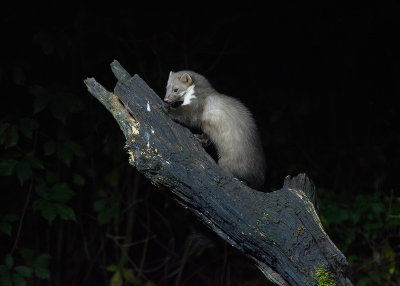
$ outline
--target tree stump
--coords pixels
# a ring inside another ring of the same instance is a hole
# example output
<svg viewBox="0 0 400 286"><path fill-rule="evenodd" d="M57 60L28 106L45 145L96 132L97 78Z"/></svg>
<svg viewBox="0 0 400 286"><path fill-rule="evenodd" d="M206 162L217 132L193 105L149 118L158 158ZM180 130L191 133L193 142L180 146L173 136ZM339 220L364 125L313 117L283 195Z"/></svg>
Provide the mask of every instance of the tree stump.
<svg viewBox="0 0 400 286"><path fill-rule="evenodd" d="M248 187L223 172L186 127L172 121L164 111L162 99L137 75L131 77L116 60L111 65L112 70L118 81L112 94L91 78L84 81L90 93L98 99L112 114L119 125L126 139L126 149L129 156L129 163L133 166L155 185L167 187L179 203L192 212L206 225L227 242L252 259L271 284L278 285L323 285L323 281L329 280L335 283L330 285L351 285L347 260L324 231L316 210L309 198L311 194L315 194L315 187L304 173L293 178L286 177L282 189L269 193L259 192Z"/></svg>

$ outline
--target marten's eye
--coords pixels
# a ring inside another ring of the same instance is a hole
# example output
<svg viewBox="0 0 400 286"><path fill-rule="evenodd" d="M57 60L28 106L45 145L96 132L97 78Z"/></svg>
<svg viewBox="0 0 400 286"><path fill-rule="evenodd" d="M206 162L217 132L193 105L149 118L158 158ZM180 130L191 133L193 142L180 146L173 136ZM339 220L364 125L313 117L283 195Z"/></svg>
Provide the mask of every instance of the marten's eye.
<svg viewBox="0 0 400 286"><path fill-rule="evenodd" d="M178 89L173 89L173 92L178 92Z"/></svg>

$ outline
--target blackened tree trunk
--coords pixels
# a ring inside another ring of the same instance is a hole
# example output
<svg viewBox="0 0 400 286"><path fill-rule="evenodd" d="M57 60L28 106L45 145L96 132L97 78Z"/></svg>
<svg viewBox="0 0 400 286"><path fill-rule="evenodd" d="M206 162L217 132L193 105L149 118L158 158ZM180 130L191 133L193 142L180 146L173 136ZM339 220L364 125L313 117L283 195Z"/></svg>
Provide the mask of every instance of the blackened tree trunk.
<svg viewBox="0 0 400 286"><path fill-rule="evenodd" d="M287 177L281 189L270 193L259 192L248 187L224 173L196 140L188 129L172 121L165 112L160 97L137 75L131 77L115 60L110 66L118 80L113 94L109 92L92 78L84 80L90 93L98 99L112 114L126 137L126 148L129 155L129 163L134 166L154 184L167 187L181 204L190 210L206 225L227 242L252 259L270 282L276 285L324 285L323 282L329 281L337 285L351 285L346 259L324 231L314 205L310 200L315 191L313 184L303 173L293 178Z"/></svg>

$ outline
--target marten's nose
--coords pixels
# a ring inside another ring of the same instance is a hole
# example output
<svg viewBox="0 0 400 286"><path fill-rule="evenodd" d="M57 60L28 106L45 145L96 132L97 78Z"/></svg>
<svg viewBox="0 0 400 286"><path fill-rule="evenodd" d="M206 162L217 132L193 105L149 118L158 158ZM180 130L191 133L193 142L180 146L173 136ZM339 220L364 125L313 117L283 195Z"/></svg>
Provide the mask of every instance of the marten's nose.
<svg viewBox="0 0 400 286"><path fill-rule="evenodd" d="M165 102L168 102L169 100L168 96L167 98L166 96L164 99Z"/></svg>

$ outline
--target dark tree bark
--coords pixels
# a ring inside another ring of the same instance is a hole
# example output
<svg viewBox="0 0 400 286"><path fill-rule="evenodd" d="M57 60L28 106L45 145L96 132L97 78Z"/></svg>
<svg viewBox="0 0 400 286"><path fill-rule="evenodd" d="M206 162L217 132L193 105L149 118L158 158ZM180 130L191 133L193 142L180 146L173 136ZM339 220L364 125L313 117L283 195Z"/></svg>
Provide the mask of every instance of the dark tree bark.
<svg viewBox="0 0 400 286"><path fill-rule="evenodd" d="M201 221L232 246L238 249L253 260L269 281L276 285L322 285L323 278L331 279L337 285L351 285L346 259L324 231L314 205L306 194L315 194L315 186L303 173L293 178L287 177L282 188L271 193L264 193L252 189L224 173L202 147L187 128L172 121L164 111L162 99L137 75L131 77L115 60L110 66L118 80L113 94L109 92L92 78L84 80L89 92L99 100L111 112L126 137L126 148L129 155L129 163L134 166L154 184L167 187L181 204L193 212Z"/></svg>

